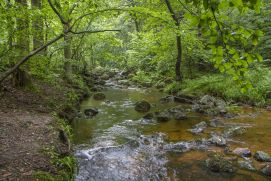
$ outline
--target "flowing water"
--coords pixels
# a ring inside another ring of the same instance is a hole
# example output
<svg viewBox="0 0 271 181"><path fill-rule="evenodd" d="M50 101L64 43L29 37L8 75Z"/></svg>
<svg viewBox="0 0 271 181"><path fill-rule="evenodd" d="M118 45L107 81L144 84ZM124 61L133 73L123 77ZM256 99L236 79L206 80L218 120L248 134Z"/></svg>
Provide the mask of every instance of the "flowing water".
<svg viewBox="0 0 271 181"><path fill-rule="evenodd" d="M78 160L79 171L76 177L77 181L87 180L92 181L114 180L118 181L131 180L136 180L140 181L149 180L232 180L268 180L268 178L257 173L241 170L234 174L218 173L214 173L205 168L205 161L210 152L223 152L222 148L204 144L200 139L204 138L208 139L211 133L220 129L215 128L208 128L203 134L195 135L191 134L187 129L200 122L209 120L211 118L195 113L188 113L189 119L180 121L173 120L158 123L154 120L146 120L141 118L145 115L134 111L134 103L140 100L146 100L152 104L151 112L167 109L181 104L172 102L166 103L160 103L159 100L164 94L155 89L139 90L141 89L123 89L109 88L105 93L106 97L106 101L96 101L91 98L83 102L81 108L83 110L89 108L98 108L99 112L95 117L79 119L73 123L74 133L74 140L77 146L76 156ZM251 108L239 109L240 114L237 118L227 120L227 124L244 124L249 125L248 131L243 135L234 138L230 144L231 148L240 147L249 147L252 151L261 150L271 154L271 113L264 110L255 110ZM183 108L189 110L192 106L183 104ZM260 168L260 164L255 166Z"/></svg>

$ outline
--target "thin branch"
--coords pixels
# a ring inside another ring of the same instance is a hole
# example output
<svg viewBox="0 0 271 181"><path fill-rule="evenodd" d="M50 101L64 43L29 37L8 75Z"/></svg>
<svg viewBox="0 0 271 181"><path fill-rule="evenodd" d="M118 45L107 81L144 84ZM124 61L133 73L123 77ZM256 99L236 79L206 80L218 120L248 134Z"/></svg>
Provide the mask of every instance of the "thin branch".
<svg viewBox="0 0 271 181"><path fill-rule="evenodd" d="M92 34L93 33L108 32L119 32L122 30L99 30L93 31L87 30L83 31L75 32L71 30L70 29L70 33L75 34L83 34L87 33Z"/></svg>
<svg viewBox="0 0 271 181"><path fill-rule="evenodd" d="M60 20L62 24L67 24L68 23L58 11L54 6L51 1L52 0L48 0L48 2L53 11L56 13Z"/></svg>
<svg viewBox="0 0 271 181"><path fill-rule="evenodd" d="M180 0L177 1L183 6L184 10L185 9L191 14L197 16L199 16L197 14L190 9Z"/></svg>
<svg viewBox="0 0 271 181"><path fill-rule="evenodd" d="M68 14L71 15L73 11L74 11L78 4L81 0L78 0L78 1L74 3L70 9L68 10Z"/></svg>
<svg viewBox="0 0 271 181"><path fill-rule="evenodd" d="M82 15L75 19L73 25L72 23L71 27L75 27L73 26L79 21L83 19L84 17L99 13L110 11L126 11L123 9L113 8L111 9L106 9L98 11L92 12L87 13Z"/></svg>
<svg viewBox="0 0 271 181"><path fill-rule="evenodd" d="M179 20L174 11L171 5L169 0L165 0L165 2L170 13L172 17L175 22L176 25L179 26Z"/></svg>

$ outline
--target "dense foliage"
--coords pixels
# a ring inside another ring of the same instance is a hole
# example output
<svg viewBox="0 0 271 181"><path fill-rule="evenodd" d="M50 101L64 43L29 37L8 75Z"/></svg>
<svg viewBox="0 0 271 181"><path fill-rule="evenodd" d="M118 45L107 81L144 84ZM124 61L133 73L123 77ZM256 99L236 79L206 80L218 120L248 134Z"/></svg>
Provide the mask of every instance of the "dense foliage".
<svg viewBox="0 0 271 181"><path fill-rule="evenodd" d="M270 37L270 31L271 3L267 0L173 0L156 0L152 1L132 0L95 1L67 0L5 0L0 2L0 59L1 82L13 73L13 78L17 79L17 85L23 86L29 77L36 78L55 84L59 78L64 78L69 81L79 81L78 75L99 67L115 68L133 72L132 80L138 82L149 82L155 85L171 82L166 80L183 80L177 91L190 84L191 79L206 79L205 75L224 78L239 89L238 95L259 86L253 79L250 69L261 68L269 65L271 44ZM257 100L265 99L266 89ZM29 53L33 50L37 50L42 47L39 51ZM23 59L30 54L32 55L24 60Z"/></svg>

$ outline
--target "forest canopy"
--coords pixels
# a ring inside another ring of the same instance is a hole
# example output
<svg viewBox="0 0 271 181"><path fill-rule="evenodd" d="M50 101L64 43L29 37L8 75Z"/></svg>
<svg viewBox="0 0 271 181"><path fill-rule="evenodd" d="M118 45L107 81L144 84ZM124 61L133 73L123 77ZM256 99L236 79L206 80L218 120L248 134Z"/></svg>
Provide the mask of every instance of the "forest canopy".
<svg viewBox="0 0 271 181"><path fill-rule="evenodd" d="M27 82L24 74L44 80L53 82L61 76L70 81L83 72L99 67L115 68L123 70L133 70L135 74L134 80L152 82L158 82L164 78L169 77L179 82L193 79L219 72L224 76L229 75L240 88L242 92L255 87L250 75L252 70L266 62L270 59L270 10L271 4L266 0L183 0L160 0L144 1L130 0L124 1L120 0L108 1L70 0L6 0L0 2L1 20L0 47L1 69L0 83L11 75L18 78L15 82L22 86Z"/></svg>

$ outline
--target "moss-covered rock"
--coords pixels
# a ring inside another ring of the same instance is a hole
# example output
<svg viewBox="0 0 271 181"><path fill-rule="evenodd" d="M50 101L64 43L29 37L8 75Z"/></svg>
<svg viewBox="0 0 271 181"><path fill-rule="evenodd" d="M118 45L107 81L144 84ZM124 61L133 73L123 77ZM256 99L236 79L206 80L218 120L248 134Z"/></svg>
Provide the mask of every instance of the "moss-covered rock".
<svg viewBox="0 0 271 181"><path fill-rule="evenodd" d="M145 101L140 101L136 102L135 106L135 110L139 112L148 112L150 110L151 106L149 102Z"/></svg>

